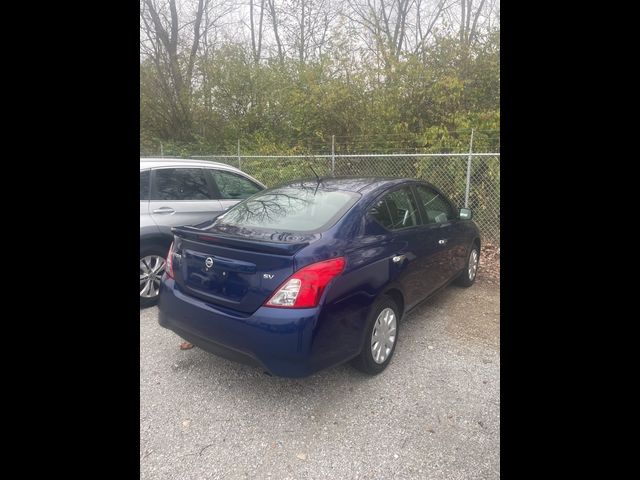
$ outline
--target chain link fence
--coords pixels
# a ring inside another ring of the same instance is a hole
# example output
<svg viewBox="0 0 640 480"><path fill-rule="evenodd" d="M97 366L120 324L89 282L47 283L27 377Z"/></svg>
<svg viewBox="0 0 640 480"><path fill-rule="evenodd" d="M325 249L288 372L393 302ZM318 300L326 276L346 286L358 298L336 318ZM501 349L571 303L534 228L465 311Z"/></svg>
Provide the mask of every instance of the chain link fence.
<svg viewBox="0 0 640 480"><path fill-rule="evenodd" d="M415 178L425 180L440 188L459 207L467 206L473 210L475 220L481 230L485 242L500 246L500 153L473 153L457 154L448 154L373 154L339 155L275 156L193 156L189 158L210 160L231 165L239 168L257 179L269 187L273 187L295 179L313 177L313 170L320 176L382 176Z"/></svg>

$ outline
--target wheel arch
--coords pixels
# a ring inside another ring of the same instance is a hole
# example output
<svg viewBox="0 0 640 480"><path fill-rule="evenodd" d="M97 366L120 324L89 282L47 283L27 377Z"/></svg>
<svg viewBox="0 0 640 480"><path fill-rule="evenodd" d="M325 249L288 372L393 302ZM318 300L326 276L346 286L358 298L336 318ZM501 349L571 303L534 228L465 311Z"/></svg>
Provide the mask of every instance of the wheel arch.
<svg viewBox="0 0 640 480"><path fill-rule="evenodd" d="M140 238L140 249L150 246L159 246L164 247L168 250L173 240L173 236L161 233L153 233Z"/></svg>
<svg viewBox="0 0 640 480"><path fill-rule="evenodd" d="M398 284L392 284L383 290L378 296L376 300L385 296L389 296L397 305L399 309L399 318L402 319L405 311L405 299L402 290Z"/></svg>

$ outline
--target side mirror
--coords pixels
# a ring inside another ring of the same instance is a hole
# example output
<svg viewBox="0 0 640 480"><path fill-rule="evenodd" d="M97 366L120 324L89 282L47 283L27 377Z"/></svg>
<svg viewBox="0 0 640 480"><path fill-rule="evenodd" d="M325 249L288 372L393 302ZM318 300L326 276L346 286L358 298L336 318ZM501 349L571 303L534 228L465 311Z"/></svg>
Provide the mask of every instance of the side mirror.
<svg viewBox="0 0 640 480"><path fill-rule="evenodd" d="M472 211L469 209L465 208L461 208L459 212L459 218L462 220L471 220L472 218Z"/></svg>

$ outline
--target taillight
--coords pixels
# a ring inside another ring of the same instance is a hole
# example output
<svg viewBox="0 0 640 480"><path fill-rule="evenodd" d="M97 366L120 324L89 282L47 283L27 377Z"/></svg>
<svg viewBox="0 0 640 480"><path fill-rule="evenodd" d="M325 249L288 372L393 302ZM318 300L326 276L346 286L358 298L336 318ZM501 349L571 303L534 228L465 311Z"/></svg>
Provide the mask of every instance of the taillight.
<svg viewBox="0 0 640 480"><path fill-rule="evenodd" d="M305 267L298 271L288 278L276 292L264 305L270 307L289 308L309 308L317 306L324 290L327 285L344 270L345 265L345 261L343 257L339 257L333 259L312 264Z"/></svg>
<svg viewBox="0 0 640 480"><path fill-rule="evenodd" d="M169 250L166 261L165 272L169 278L174 278L173 263L173 250L174 244L172 241L172 243Z"/></svg>

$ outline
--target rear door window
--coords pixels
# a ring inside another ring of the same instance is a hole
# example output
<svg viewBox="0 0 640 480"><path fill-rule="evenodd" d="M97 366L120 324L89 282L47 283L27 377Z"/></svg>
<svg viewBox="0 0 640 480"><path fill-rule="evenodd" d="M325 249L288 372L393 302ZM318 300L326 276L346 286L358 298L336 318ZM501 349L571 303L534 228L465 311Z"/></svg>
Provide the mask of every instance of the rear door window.
<svg viewBox="0 0 640 480"><path fill-rule="evenodd" d="M149 200L150 190L150 174L149 170L145 170L140 172L140 200L145 201Z"/></svg>
<svg viewBox="0 0 640 480"><path fill-rule="evenodd" d="M403 187L384 196L381 200L377 201L369 211L369 215L378 221L381 225L389 230L396 230L418 226L421 222L417 205L409 187Z"/></svg>
<svg viewBox="0 0 640 480"><path fill-rule="evenodd" d="M381 225L387 229L391 230L393 226L393 222L386 204L385 197L375 202L374 206L369 210L369 215L377 221Z"/></svg>
<svg viewBox="0 0 640 480"><path fill-rule="evenodd" d="M204 171L198 168L169 168L155 170L155 175L154 188L152 194L152 200L209 200L213 199L211 193Z"/></svg>

